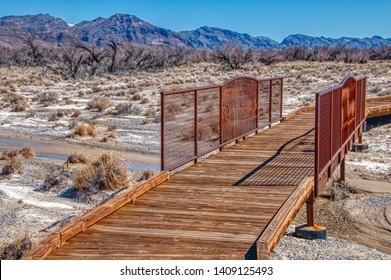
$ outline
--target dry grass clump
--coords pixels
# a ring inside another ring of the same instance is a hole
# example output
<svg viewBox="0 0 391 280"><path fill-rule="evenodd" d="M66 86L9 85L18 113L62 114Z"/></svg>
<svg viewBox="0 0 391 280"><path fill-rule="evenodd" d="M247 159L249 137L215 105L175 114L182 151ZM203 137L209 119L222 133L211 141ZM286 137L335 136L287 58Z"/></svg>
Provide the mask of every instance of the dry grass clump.
<svg viewBox="0 0 391 280"><path fill-rule="evenodd" d="M96 97L89 101L88 104L88 108L93 110L95 109L99 111L99 112L103 112L111 106L111 102L109 98L107 97Z"/></svg>
<svg viewBox="0 0 391 280"><path fill-rule="evenodd" d="M74 135L79 135L83 137L87 136L96 137L98 133L95 125L83 123L78 123L74 129Z"/></svg>
<svg viewBox="0 0 391 280"><path fill-rule="evenodd" d="M19 150L19 153L22 157L27 158L35 157L35 153L31 147L23 147L23 148Z"/></svg>
<svg viewBox="0 0 391 280"><path fill-rule="evenodd" d="M55 166L57 167L52 167L51 172L48 173L41 187L36 190L43 191L52 191L60 193L64 192L72 183L73 171L72 169L68 169L61 167L59 167Z"/></svg>
<svg viewBox="0 0 391 280"><path fill-rule="evenodd" d="M24 104L18 104L14 105L11 111L12 112L22 112L27 110L28 108L28 107L27 103L22 103Z"/></svg>
<svg viewBox="0 0 391 280"><path fill-rule="evenodd" d="M171 120L175 119L175 118L178 114L182 113L183 109L180 105L173 103L174 104L169 104L165 109L165 115L167 119L167 120Z"/></svg>
<svg viewBox="0 0 391 280"><path fill-rule="evenodd" d="M137 93L133 95L132 100L134 101L138 101L142 99L143 97L143 95L141 94Z"/></svg>
<svg viewBox="0 0 391 280"><path fill-rule="evenodd" d="M26 97L16 93L10 93L3 96L2 101L12 104L14 104L27 103L28 99Z"/></svg>
<svg viewBox="0 0 391 280"><path fill-rule="evenodd" d="M116 139L117 136L115 131L110 131L110 133L106 136L104 136L101 140L101 142L109 142L109 140L114 139Z"/></svg>
<svg viewBox="0 0 391 280"><path fill-rule="evenodd" d="M19 155L25 158L28 158L35 157L35 153L31 147L23 147L23 148L18 150L6 151L1 154L0 159L1 160L6 160L17 157Z"/></svg>
<svg viewBox="0 0 391 280"><path fill-rule="evenodd" d="M120 103L116 105L114 114L117 115L125 115L138 114L141 112L141 108L137 106L135 106L131 103Z"/></svg>
<svg viewBox="0 0 391 280"><path fill-rule="evenodd" d="M33 101L38 102L42 104L46 107L59 102L59 94L56 92L42 92L34 97L33 100Z"/></svg>
<svg viewBox="0 0 391 280"><path fill-rule="evenodd" d="M153 171L147 170L143 172L139 180L140 181L147 180L153 177L156 174Z"/></svg>
<svg viewBox="0 0 391 280"><path fill-rule="evenodd" d="M79 153L74 153L70 155L69 155L67 159L66 164L81 164L79 163L85 164L90 162L90 160L85 154Z"/></svg>
<svg viewBox="0 0 391 280"><path fill-rule="evenodd" d="M21 259L26 252L30 250L32 246L32 242L28 234L26 234L23 236L16 235L13 239L13 241L4 247L0 255L0 259L5 260L16 260Z"/></svg>
<svg viewBox="0 0 391 280"><path fill-rule="evenodd" d="M1 171L1 175L4 176L14 174L16 173L22 175L24 171L23 170L22 160L21 162L20 158L17 157L15 158L11 158L7 160Z"/></svg>
<svg viewBox="0 0 391 280"><path fill-rule="evenodd" d="M152 108L148 108L146 112L146 116L152 118L156 117L156 109Z"/></svg>
<svg viewBox="0 0 391 280"><path fill-rule="evenodd" d="M113 153L104 153L96 160L91 163L87 164L78 170L75 174L73 182L75 187L81 192L85 192L85 191L94 193L100 190L117 190L122 188L127 187L130 181L130 177L127 169L123 165L123 163L119 156Z"/></svg>
<svg viewBox="0 0 391 280"><path fill-rule="evenodd" d="M66 109L64 110L57 110L57 112L52 115L48 118L48 121L57 121L62 118L65 117L77 117L81 115L81 111L77 109Z"/></svg>

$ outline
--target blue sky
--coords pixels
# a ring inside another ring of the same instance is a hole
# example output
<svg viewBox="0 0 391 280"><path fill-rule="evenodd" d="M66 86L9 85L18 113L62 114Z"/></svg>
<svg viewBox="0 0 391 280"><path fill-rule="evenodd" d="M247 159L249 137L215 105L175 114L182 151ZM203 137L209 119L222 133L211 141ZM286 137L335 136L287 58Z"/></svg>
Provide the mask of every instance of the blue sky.
<svg viewBox="0 0 391 280"><path fill-rule="evenodd" d="M369 37L376 35L391 39L391 0L385 0L333 0L329 1L325 0L297 0L293 1L283 0L243 0L239 1L227 0L200 0L196 1L180 0L168 0L164 1L152 0L37 0L0 0L0 17L7 15L17 15L47 13L63 19L69 23L77 23L83 20L89 20L99 17L109 17L116 13L132 14L155 25L176 31L191 30L205 25L227 29L256 36L267 36L278 41L291 34L299 33L313 36L340 37L344 36L353 37Z"/></svg>

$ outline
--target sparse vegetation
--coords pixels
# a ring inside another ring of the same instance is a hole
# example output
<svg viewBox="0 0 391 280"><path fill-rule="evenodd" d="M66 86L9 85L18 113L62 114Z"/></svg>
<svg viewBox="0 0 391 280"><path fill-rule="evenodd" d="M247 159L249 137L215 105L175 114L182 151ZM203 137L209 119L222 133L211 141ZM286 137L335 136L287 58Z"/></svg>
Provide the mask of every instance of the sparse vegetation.
<svg viewBox="0 0 391 280"><path fill-rule="evenodd" d="M23 156L21 157L28 158L35 157L35 153L31 147L23 147L22 149L9 151L5 151L1 154L0 159L1 160L8 160L14 158L18 156Z"/></svg>
<svg viewBox="0 0 391 280"><path fill-rule="evenodd" d="M111 106L111 102L109 98L105 97L97 97L88 102L88 107L93 110L95 109L99 111L99 112L103 112Z"/></svg>
<svg viewBox="0 0 391 280"><path fill-rule="evenodd" d="M74 129L74 133L75 135L79 135L83 137L89 136L94 137L96 137L98 133L95 125L83 123L78 123Z"/></svg>
<svg viewBox="0 0 391 280"><path fill-rule="evenodd" d="M147 180L153 177L156 174L153 171L147 170L143 172L139 180L140 181Z"/></svg>
<svg viewBox="0 0 391 280"><path fill-rule="evenodd" d="M127 169L123 166L123 162L117 154L113 153L104 153L96 160L91 163L85 165L80 168L75 174L73 182L75 187L81 192L89 192L93 193L100 190L116 190L127 187L130 181L130 177Z"/></svg>
<svg viewBox="0 0 391 280"><path fill-rule="evenodd" d="M114 114L119 115L127 115L138 114L141 112L141 108L132 104L133 103L120 103L116 105L114 112Z"/></svg>
<svg viewBox="0 0 391 280"><path fill-rule="evenodd" d="M22 175L24 172L22 162L20 158L16 157L15 157L7 160L2 169L1 174L3 176L14 174L17 174Z"/></svg>
<svg viewBox="0 0 391 280"><path fill-rule="evenodd" d="M74 153L70 155L69 155L66 162L68 164L81 164L79 163L85 164L89 162L90 162L90 160L85 154L81 153Z"/></svg>
<svg viewBox="0 0 391 280"><path fill-rule="evenodd" d="M59 94L56 92L52 92L52 91L50 92L43 92L36 95L33 99L33 101L37 102L45 106L46 107L52 105L50 104L55 104L59 102Z"/></svg>
<svg viewBox="0 0 391 280"><path fill-rule="evenodd" d="M32 245L32 242L28 234L22 235L24 236L16 235L14 236L12 241L3 248L1 253L0 254L0 259L3 260L17 260L21 259L26 252L31 249Z"/></svg>

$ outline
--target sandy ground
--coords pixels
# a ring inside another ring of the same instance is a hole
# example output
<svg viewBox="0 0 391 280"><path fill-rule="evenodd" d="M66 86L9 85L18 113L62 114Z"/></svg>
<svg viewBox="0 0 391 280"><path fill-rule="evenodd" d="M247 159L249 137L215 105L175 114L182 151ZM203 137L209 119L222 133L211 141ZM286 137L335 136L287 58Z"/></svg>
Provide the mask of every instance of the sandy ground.
<svg viewBox="0 0 391 280"><path fill-rule="evenodd" d="M299 107L313 104L314 93L337 84L348 74L368 77L368 96L378 96L391 94L391 62L373 62L361 64L295 62L278 64L270 66L256 65L233 71L223 71L219 65L206 63L179 67L157 72L133 72L120 76L109 75L74 81L65 81L56 76L42 76L39 68L0 68L0 150L12 150L25 146L31 146L38 157L23 160L24 175L1 176L0 181L0 228L0 249L26 234L34 244L64 224L113 196L117 192L108 192L92 198L88 203L79 201L72 190L72 170L64 170L63 166L67 156L75 152L81 152L91 157L96 157L106 150L119 152L133 177L131 187L137 184L144 170L159 170L160 130L160 91L221 83L235 76L252 76L261 78L277 76L284 76L284 115ZM360 197L349 196L338 201L322 198L317 203L317 213L320 223L328 227L330 236L356 241L389 253L389 239L381 239L390 232L385 229L390 206L389 194L374 190L364 190ZM390 124L385 124L367 131L364 137L372 149L367 153L349 154L347 174L354 180L361 179L372 181L390 182L391 155ZM74 135L75 127L81 123L93 125L96 130L96 137ZM89 108L89 102L97 97L107 97L111 102L103 112ZM59 186L45 191L45 180L53 174L62 178ZM25 111L14 111L15 106L22 101L11 101L14 96L23 98L26 106ZM363 216L367 211L368 204L374 206L373 216ZM295 240L288 232L280 244L289 243L291 239ZM119 112L118 105L127 105L129 110L125 112ZM372 220L384 210L384 220ZM304 217L301 213L294 223L299 224L303 222ZM342 249L346 241L336 241ZM297 256L281 255L281 258L297 258ZM112 132L116 135L113 139L107 136ZM6 161L0 160L0 169ZM369 230L363 225L370 225Z"/></svg>

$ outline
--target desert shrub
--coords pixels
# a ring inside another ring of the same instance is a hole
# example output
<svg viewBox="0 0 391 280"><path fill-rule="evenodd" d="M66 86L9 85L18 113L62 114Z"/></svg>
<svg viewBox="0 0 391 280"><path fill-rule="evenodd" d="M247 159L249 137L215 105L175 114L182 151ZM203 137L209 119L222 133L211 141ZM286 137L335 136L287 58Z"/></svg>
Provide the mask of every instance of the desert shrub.
<svg viewBox="0 0 391 280"><path fill-rule="evenodd" d="M143 97L141 94L137 93L133 95L132 100L134 101L138 101L142 99Z"/></svg>
<svg viewBox="0 0 391 280"><path fill-rule="evenodd" d="M49 123L50 122L54 122L59 120L61 118L56 114L54 114L52 115L48 118Z"/></svg>
<svg viewBox="0 0 391 280"><path fill-rule="evenodd" d="M19 155L25 158L35 157L35 154L32 148L30 147L23 147L22 149L9 151L5 151L1 154L0 159L2 160L6 160L14 158L18 156Z"/></svg>
<svg viewBox="0 0 391 280"><path fill-rule="evenodd" d="M156 110L153 108L148 108L146 112L146 116L152 118L154 118L156 115Z"/></svg>
<svg viewBox="0 0 391 280"><path fill-rule="evenodd" d="M143 97L145 98L142 98L140 102L141 104L145 104L149 102L150 101L147 97Z"/></svg>
<svg viewBox="0 0 391 280"><path fill-rule="evenodd" d="M70 155L69 155L66 162L68 164L78 164L80 163L85 164L89 162L91 162L90 161L85 154L79 153L74 153Z"/></svg>
<svg viewBox="0 0 391 280"><path fill-rule="evenodd" d="M136 93L140 92L140 89L135 87L131 87L128 89L128 93L132 95ZM130 84L129 86L131 86Z"/></svg>
<svg viewBox="0 0 391 280"><path fill-rule="evenodd" d="M117 135L115 131L110 131L109 135L107 136L112 139L116 139L117 137Z"/></svg>
<svg viewBox="0 0 391 280"><path fill-rule="evenodd" d="M80 116L82 112L80 110L76 109L74 109L73 112L72 117L79 117Z"/></svg>
<svg viewBox="0 0 391 280"><path fill-rule="evenodd" d="M75 174L73 182L75 187L81 192L85 191L94 193L99 190L115 190L123 188L128 186L130 179L127 169L123 165L122 161L119 156L113 153L104 153L96 160L91 163L87 164L78 170Z"/></svg>
<svg viewBox="0 0 391 280"><path fill-rule="evenodd" d="M10 93L3 96L2 101L7 102L11 104L18 104L25 103L27 104L28 99L26 97L16 93Z"/></svg>
<svg viewBox="0 0 391 280"><path fill-rule="evenodd" d="M95 125L83 123L80 123L76 125L74 129L74 135L79 135L83 137L88 136L96 137L98 133Z"/></svg>
<svg viewBox="0 0 391 280"><path fill-rule="evenodd" d="M97 93L103 90L102 87L98 86L95 85L94 87L93 85L91 89L93 93Z"/></svg>
<svg viewBox="0 0 391 280"><path fill-rule="evenodd" d="M118 115L125 115L138 114L141 112L141 108L137 106L135 106L131 103L120 103L116 105L115 110L115 114Z"/></svg>
<svg viewBox="0 0 391 280"><path fill-rule="evenodd" d="M176 117L175 116L181 113L183 109L182 108L180 105L173 103L169 104L168 103L165 109L165 116L167 119L168 120L172 120Z"/></svg>
<svg viewBox="0 0 391 280"><path fill-rule="evenodd" d="M41 93L36 95L33 99L33 101L43 104L46 107L51 105L52 104L58 103L59 99L59 96L57 92L43 92Z"/></svg>
<svg viewBox="0 0 391 280"><path fill-rule="evenodd" d="M74 103L75 102L68 97L64 97L63 100L67 106L68 105L69 105Z"/></svg>
<svg viewBox="0 0 391 280"><path fill-rule="evenodd" d="M23 148L19 150L19 153L22 157L27 158L35 157L35 153L31 147L23 147Z"/></svg>
<svg viewBox="0 0 391 280"><path fill-rule="evenodd" d="M51 171L46 177L41 187L36 190L41 191L52 191L56 192L61 193L72 184L73 170L71 169L67 169L59 167L54 167Z"/></svg>
<svg viewBox="0 0 391 280"><path fill-rule="evenodd" d="M108 108L111 106L111 102L109 98L105 97L96 97L89 101L88 104L88 108L93 110L94 109L98 110L99 112L103 112Z"/></svg>
<svg viewBox="0 0 391 280"><path fill-rule="evenodd" d="M187 141L189 140L193 141L195 137L195 132L193 128L187 128L189 129L184 129L182 132L182 139L183 141Z"/></svg>
<svg viewBox="0 0 391 280"><path fill-rule="evenodd" d="M21 259L26 252L31 249L32 245L32 242L30 238L26 233L25 235L21 237L22 236L16 235L13 239L13 241L5 246L2 251L0 255L0 259L5 260L16 260Z"/></svg>
<svg viewBox="0 0 391 280"><path fill-rule="evenodd" d="M207 125L201 125L198 129L198 139L199 141L203 141L208 140L214 136L213 130L211 126Z"/></svg>
<svg viewBox="0 0 391 280"><path fill-rule="evenodd" d="M146 180L147 180L153 177L154 176L154 172L149 170L147 170L143 172L139 180L139 181Z"/></svg>
<svg viewBox="0 0 391 280"><path fill-rule="evenodd" d="M14 106L13 107L11 111L12 112L19 112L26 111L28 107L26 104L18 104Z"/></svg>
<svg viewBox="0 0 391 280"><path fill-rule="evenodd" d="M14 174L16 173L22 175L23 173L23 168L22 161L19 159L21 158L14 157L16 158L12 158L8 159L2 169L1 174L3 176Z"/></svg>

